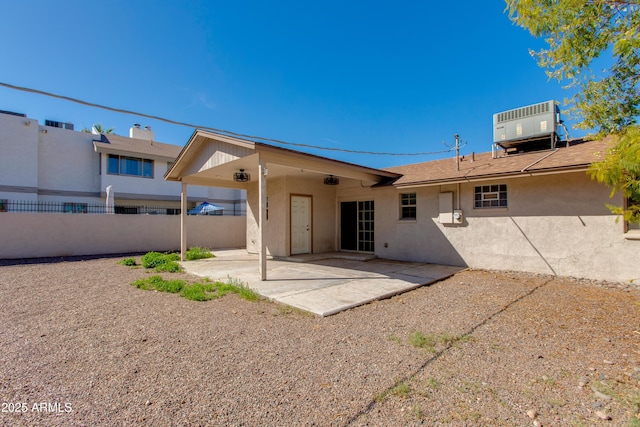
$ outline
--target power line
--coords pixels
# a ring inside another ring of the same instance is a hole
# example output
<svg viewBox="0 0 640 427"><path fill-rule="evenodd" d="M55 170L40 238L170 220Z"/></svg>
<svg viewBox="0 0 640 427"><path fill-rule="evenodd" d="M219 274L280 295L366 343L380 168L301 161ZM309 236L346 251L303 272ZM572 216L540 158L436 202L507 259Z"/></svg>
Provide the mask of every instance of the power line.
<svg viewBox="0 0 640 427"><path fill-rule="evenodd" d="M343 152L357 154L397 156L414 156L431 155L447 153L452 151L452 149L428 152L406 153L380 152L354 150L339 148L319 146L315 145L289 142L276 139L244 134L208 126L196 125L148 114L117 108L102 105L62 95L55 94L37 89L28 88L0 82L0 85L10 89L51 97L87 106L106 110L119 113L143 117L175 125L206 130L224 135L237 137L250 140L254 142L265 142L331 151Z"/></svg>

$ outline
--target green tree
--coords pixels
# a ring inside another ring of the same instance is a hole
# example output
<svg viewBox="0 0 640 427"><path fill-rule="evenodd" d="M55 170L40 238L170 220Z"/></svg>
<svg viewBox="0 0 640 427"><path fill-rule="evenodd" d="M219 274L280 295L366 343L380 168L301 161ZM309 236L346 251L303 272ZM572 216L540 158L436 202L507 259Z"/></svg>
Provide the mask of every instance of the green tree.
<svg viewBox="0 0 640 427"><path fill-rule="evenodd" d="M103 128L101 124L99 123L95 123L97 124L93 124L92 129L85 128L81 130L83 131L81 132L88 133L93 133L93 129L98 134L112 134L114 130L114 128Z"/></svg>
<svg viewBox="0 0 640 427"><path fill-rule="evenodd" d="M612 196L619 191L630 203L625 206L609 206L612 212L623 215L627 221L640 222L640 131L636 125L640 109L640 0L506 0L506 10L514 23L528 30L533 36L543 38L548 47L531 53L546 71L548 76L564 83L575 93L567 102L573 115L579 119L578 127L595 131L594 137L612 136L614 141L604 160L593 164L589 172L593 178L612 187ZM607 63L606 68L602 68L602 63Z"/></svg>

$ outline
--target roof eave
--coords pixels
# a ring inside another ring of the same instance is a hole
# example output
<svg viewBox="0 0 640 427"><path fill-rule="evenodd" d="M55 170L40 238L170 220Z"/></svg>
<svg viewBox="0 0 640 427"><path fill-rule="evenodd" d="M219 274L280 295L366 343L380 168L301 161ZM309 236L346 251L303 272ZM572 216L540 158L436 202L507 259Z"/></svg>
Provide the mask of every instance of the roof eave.
<svg viewBox="0 0 640 427"><path fill-rule="evenodd" d="M128 156L135 155L154 160L158 160L170 162L174 162L174 157L164 155L160 154L156 154L125 149L114 147L109 146L109 144L96 141L93 142L95 152L100 153L121 155Z"/></svg>
<svg viewBox="0 0 640 427"><path fill-rule="evenodd" d="M188 154L194 155L205 142L207 138L240 146L252 149L256 147L254 142L240 139L200 129L195 129L188 141L175 159L171 167L167 171L164 176L164 179L170 181L181 181L180 176L185 164L190 160Z"/></svg>
<svg viewBox="0 0 640 427"><path fill-rule="evenodd" d="M541 175L546 175L566 173L585 172L589 169L589 165L578 165L570 167L546 168L537 169L525 171L520 171L508 172L497 174L491 174L457 177L401 183L393 183L392 185L398 188L425 187L446 184L453 184L474 182L501 179L508 179Z"/></svg>

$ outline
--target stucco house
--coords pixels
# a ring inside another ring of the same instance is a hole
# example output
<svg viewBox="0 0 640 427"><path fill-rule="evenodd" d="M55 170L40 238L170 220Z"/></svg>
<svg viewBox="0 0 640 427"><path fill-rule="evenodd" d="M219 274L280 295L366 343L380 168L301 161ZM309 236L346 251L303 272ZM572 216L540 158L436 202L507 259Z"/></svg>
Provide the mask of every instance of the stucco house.
<svg viewBox="0 0 640 427"><path fill-rule="evenodd" d="M54 206L65 212L78 213L87 212L87 206L94 204L104 204L106 200L106 190L110 185L115 197L115 213L177 213L180 206L180 185L163 179L164 174L180 152L181 147L156 141L153 130L149 127L133 126L129 131L129 137L112 134L97 134L75 131L73 124L48 120L42 125L25 114L0 110L0 211L8 210L13 202L16 206L47 203L47 207ZM223 207L226 214L240 215L245 213L245 196L243 190L209 187L194 187L187 205L189 209L205 200Z"/></svg>
<svg viewBox="0 0 640 427"><path fill-rule="evenodd" d="M384 169L375 169L257 142L196 130L165 175L165 179L181 183L182 204L186 203L192 186L211 186L247 190L246 247L249 253L258 253L262 278L266 280L266 261L268 257L285 257L297 254L339 251L369 253L381 258L493 269L525 271L586 278L625 281L640 279L640 231L611 215L604 203L623 204L621 196L609 199L609 188L590 179L586 172L589 165L604 154L610 141L570 141L551 147L516 153L500 150ZM182 249L188 232L182 215Z"/></svg>

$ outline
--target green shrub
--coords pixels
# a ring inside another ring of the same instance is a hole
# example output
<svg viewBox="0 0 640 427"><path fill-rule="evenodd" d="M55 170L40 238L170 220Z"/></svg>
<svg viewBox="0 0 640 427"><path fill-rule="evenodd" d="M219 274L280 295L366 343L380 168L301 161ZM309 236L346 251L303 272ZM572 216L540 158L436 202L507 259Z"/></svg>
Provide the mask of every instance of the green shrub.
<svg viewBox="0 0 640 427"><path fill-rule="evenodd" d="M207 284L196 283L186 286L181 290L180 295L187 299L195 301L205 301L220 297L214 284Z"/></svg>
<svg viewBox="0 0 640 427"><path fill-rule="evenodd" d="M177 262L180 258L180 255L176 253L169 253L149 252L142 256L142 265L146 268L151 268L158 272L179 272L183 270Z"/></svg>
<svg viewBox="0 0 640 427"><path fill-rule="evenodd" d="M178 293L183 297L190 300L199 301L206 301L224 296L229 293L236 293L242 298L251 301L255 301L260 298L259 294L245 285L241 282L234 280L230 280L230 283L212 282L208 280L203 283L198 283L188 284L183 280L164 280L160 275L155 275L147 278L134 281L132 285L140 289L147 290L154 290L171 293Z"/></svg>
<svg viewBox="0 0 640 427"><path fill-rule="evenodd" d="M154 268L161 264L165 262L165 255L161 253L157 252L149 252L142 256L142 263L143 267L148 268Z"/></svg>
<svg viewBox="0 0 640 427"><path fill-rule="evenodd" d="M180 272L182 271L182 267L175 261L168 261L166 262L161 264L154 268L155 273L156 272L166 272L173 273Z"/></svg>
<svg viewBox="0 0 640 427"><path fill-rule="evenodd" d="M166 281L160 275L155 275L145 279L140 279L133 282L132 285L140 289L149 290L155 290L163 292L173 293L177 293L181 291L185 285L185 280L172 280Z"/></svg>
<svg viewBox="0 0 640 427"><path fill-rule="evenodd" d="M184 288L185 284L185 280L170 280L168 281L163 281L155 286L158 291L172 293L178 293Z"/></svg>
<svg viewBox="0 0 640 427"><path fill-rule="evenodd" d="M147 280L149 283L155 287L162 283L164 280L161 276L157 275L156 275L149 277Z"/></svg>
<svg viewBox="0 0 640 427"><path fill-rule="evenodd" d="M149 279L140 279L133 282L132 285L139 289L150 290L154 288L154 285L150 283Z"/></svg>
<svg viewBox="0 0 640 427"><path fill-rule="evenodd" d="M187 251L185 255L187 260L195 260L215 257L215 256L209 249L200 247L192 247Z"/></svg>
<svg viewBox="0 0 640 427"><path fill-rule="evenodd" d="M180 254L173 252L171 253L166 253L164 254L166 262L167 261L179 261L180 259Z"/></svg>
<svg viewBox="0 0 640 427"><path fill-rule="evenodd" d="M138 265L135 259L133 258L125 258L119 262L119 264L127 266L136 266Z"/></svg>

